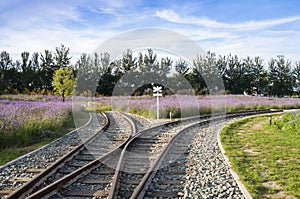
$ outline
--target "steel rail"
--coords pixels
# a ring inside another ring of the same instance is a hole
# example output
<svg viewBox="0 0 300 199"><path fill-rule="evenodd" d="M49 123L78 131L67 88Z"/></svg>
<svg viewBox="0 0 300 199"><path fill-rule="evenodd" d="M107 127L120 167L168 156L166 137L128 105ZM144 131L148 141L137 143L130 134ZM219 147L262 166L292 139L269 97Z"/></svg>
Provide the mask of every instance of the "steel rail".
<svg viewBox="0 0 300 199"><path fill-rule="evenodd" d="M133 121L125 117L126 120L130 122L131 128L131 135L124 142L114 149L84 166L78 169L58 180L36 192L29 196L28 198L39 198L51 195L51 193L61 189L89 171L97 166L101 162L111 157L115 157L119 155L119 160L116 168L111 187L110 193L108 198L113 198L113 194L117 187L117 181L119 177L126 149L133 141L146 132L153 131L157 130L161 128L176 124L176 125L180 125L181 123L188 122L197 121L206 119L210 121L217 117L220 118L224 118L225 114L216 114L212 115L198 116L169 122L155 126L137 133L136 128ZM59 167L59 165L70 158L70 156L66 155L58 161L43 172L14 192L8 198L19 198L23 197L35 186L39 183L40 184L43 178L55 172L55 169ZM226 117L233 117L237 114L246 115L254 114L257 112L266 113L271 111L265 110L259 110L257 111L243 111L232 113L227 114ZM107 129L109 125L109 121L106 115L107 121L101 130L102 131ZM74 155L79 151L80 151L80 147L77 147L70 152ZM92 141L95 136L89 139L84 143L86 144ZM85 146L83 144L79 146ZM120 155L120 149L122 150Z"/></svg>
<svg viewBox="0 0 300 199"><path fill-rule="evenodd" d="M136 134L136 126L132 120L127 116L123 114L122 114L125 119L130 123L131 129L131 133L129 137L121 144L117 147L116 147L111 151L96 159L84 166L78 169L49 185L34 193L28 197L27 198L29 199L34 198L38 199L46 197L54 191L57 190L61 189L62 187L75 180L81 175L97 166L99 163L104 161L108 158L112 156L116 156L119 151L119 148L126 144L131 137ZM107 126L106 130L109 127Z"/></svg>
<svg viewBox="0 0 300 199"><path fill-rule="evenodd" d="M121 153L120 157L113 180L111 189L108 198L111 199L115 198L118 189L118 185L121 173L122 172L125 159L125 154L130 145L137 139L146 133L150 131L152 131L165 127L176 124L182 124L188 122L190 123L194 121L204 120L206 119L211 121L215 118L219 118L219 120L223 119L225 117L235 117L235 115L247 115L256 114L257 112L261 113L265 113L269 111L270 110L246 110L248 111L230 112L232 113L222 114L224 113L218 114L209 115L197 116L183 119L170 122L153 127L140 132L133 136L124 147Z"/></svg>
<svg viewBox="0 0 300 199"><path fill-rule="evenodd" d="M133 122L134 121L130 120L127 116L128 121L131 123L132 132L133 132L130 137L119 146L119 148L115 148L115 149L96 159L88 164L73 172L67 175L44 188L34 193L27 198L38 198L43 197L58 189L62 189L60 188L75 180L76 179L82 174L87 172L95 167L101 162L107 158L114 156L116 156L118 152L126 146L130 141L133 138L144 133L145 131L149 131L162 128L162 127L174 124L178 124L179 122L193 120L197 120L200 118L207 118L211 116L202 116L200 117L194 117L182 120L180 120L169 122L165 124L161 124L142 131L136 133L136 127ZM113 183L112 187L114 187L115 182L113 180Z"/></svg>
<svg viewBox="0 0 300 199"><path fill-rule="evenodd" d="M192 124L179 131L176 135L174 135L167 145L163 148L161 152L143 177L139 184L137 185L132 194L130 198L132 199L143 198L145 194L147 189L159 168L170 149L172 145L180 135L187 131L187 130L195 127L199 125L203 127L204 126L209 123L213 122L218 122L221 118L216 117L216 118L205 120L207 121L200 121L202 122ZM274 113L282 111L280 110L273 110L275 111L270 110L266 111L267 110L258 110L256 111L250 111L233 113L226 116L226 119L228 119L246 116L262 114L269 113Z"/></svg>
<svg viewBox="0 0 300 199"><path fill-rule="evenodd" d="M34 186L36 186L41 183L40 181L47 176L51 175L62 163L69 159L80 151L85 145L86 144L90 143L98 134L99 133L108 128L109 124L110 123L106 114L102 112L101 113L101 114L105 121L104 125L101 128L99 132L92 136L87 140L73 149L72 151L65 155L53 164L48 168L26 183L7 197L7 199L22 198L24 198L27 193L31 191Z"/></svg>

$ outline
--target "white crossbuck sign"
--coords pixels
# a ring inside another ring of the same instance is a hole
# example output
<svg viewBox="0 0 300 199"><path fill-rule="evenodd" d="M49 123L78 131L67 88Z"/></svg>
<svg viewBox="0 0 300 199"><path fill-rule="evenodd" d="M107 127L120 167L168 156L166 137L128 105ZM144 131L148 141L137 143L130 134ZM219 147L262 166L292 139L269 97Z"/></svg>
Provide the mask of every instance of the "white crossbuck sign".
<svg viewBox="0 0 300 199"><path fill-rule="evenodd" d="M153 96L157 96L158 97L162 96L162 87L160 86L155 86L157 87L153 87Z"/></svg>
<svg viewBox="0 0 300 199"><path fill-rule="evenodd" d="M154 86L153 89L153 93L156 92L162 92L162 86Z"/></svg>
<svg viewBox="0 0 300 199"><path fill-rule="evenodd" d="M154 86L153 89L153 96L156 96L157 98L157 119L159 119L159 97L163 96L162 95L162 86Z"/></svg>

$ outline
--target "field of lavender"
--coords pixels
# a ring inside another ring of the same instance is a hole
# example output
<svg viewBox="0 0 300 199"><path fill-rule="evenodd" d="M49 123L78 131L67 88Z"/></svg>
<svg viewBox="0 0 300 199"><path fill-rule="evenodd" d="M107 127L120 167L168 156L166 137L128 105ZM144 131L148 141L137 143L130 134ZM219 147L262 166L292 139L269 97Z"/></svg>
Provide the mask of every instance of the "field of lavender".
<svg viewBox="0 0 300 199"><path fill-rule="evenodd" d="M62 126L64 122L71 119L72 115L72 99L68 98L64 104L58 96L49 96L35 95L31 96L23 95L2 95L0 98L0 144L1 148L13 145L20 146L36 142L43 137L48 135ZM195 115L222 112L227 112L254 109L262 109L277 108L281 109L294 108L300 108L300 98L277 98L237 95L218 95L196 96L173 95L173 96L160 97L160 118L168 118L171 112L172 118L186 117ZM150 118L156 118L156 98L151 96L142 96L140 97L101 97L93 98L94 103L91 103L96 110L112 110L123 111L144 116ZM87 98L82 97L79 101L88 102Z"/></svg>
<svg viewBox="0 0 300 199"><path fill-rule="evenodd" d="M0 96L0 144L1 148L13 146L24 146L35 143L39 141L44 137L47 137L51 135L51 133L57 130L62 126L64 122L71 119L71 101L63 103L56 97L52 96L48 97L38 96Z"/></svg>
<svg viewBox="0 0 300 199"><path fill-rule="evenodd" d="M186 117L201 114L205 114L223 112L227 112L258 109L281 109L300 108L300 98L283 98L265 97L255 96L233 95L218 95L196 96L191 96L173 95L173 96L160 97L160 115L163 119L169 117L169 113L171 112L173 118L177 118L182 116ZM142 97L112 97L114 98L101 97L96 99L106 110L110 103L113 110L119 110L141 115L150 118L156 118L156 97L144 96Z"/></svg>

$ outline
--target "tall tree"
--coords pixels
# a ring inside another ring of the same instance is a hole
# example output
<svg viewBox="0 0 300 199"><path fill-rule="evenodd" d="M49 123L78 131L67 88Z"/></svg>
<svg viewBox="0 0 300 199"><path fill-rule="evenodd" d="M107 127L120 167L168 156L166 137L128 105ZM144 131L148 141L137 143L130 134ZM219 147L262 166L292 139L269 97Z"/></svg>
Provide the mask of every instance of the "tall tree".
<svg viewBox="0 0 300 199"><path fill-rule="evenodd" d="M188 66L188 64L185 60L181 59L178 61L176 61L175 66L175 71L180 75L184 77L187 75L190 69Z"/></svg>
<svg viewBox="0 0 300 199"><path fill-rule="evenodd" d="M138 62L138 68L140 73L139 77L140 76L144 77L140 79L142 86L136 90L135 95L139 94L140 95L151 90L153 85L158 83L158 78L160 78L162 73L158 59L157 61L157 56L152 49L147 49L147 54L146 52L143 57L142 53L139 53Z"/></svg>
<svg viewBox="0 0 300 199"><path fill-rule="evenodd" d="M0 70L5 70L9 69L10 65L11 67L12 61L12 60L8 52L4 51L2 51L0 55Z"/></svg>
<svg viewBox="0 0 300 199"><path fill-rule="evenodd" d="M159 69L160 75L164 77L165 79L169 73L170 73L173 61L172 62L171 58L167 57L163 58L161 58L160 66Z"/></svg>
<svg viewBox="0 0 300 199"><path fill-rule="evenodd" d="M227 65L226 69L225 74L223 77L226 90L228 90L232 92L230 93L237 94L242 94L246 89L246 84L244 76L246 72L245 67L242 65L240 60L237 55L233 56L230 53L227 58Z"/></svg>
<svg viewBox="0 0 300 199"><path fill-rule="evenodd" d="M41 62L40 64L42 76L42 82L43 80L42 87L43 89L48 90L52 90L52 80L53 74L55 70L54 62L54 58L52 52L48 50L45 50L43 55L42 53L40 56L40 60Z"/></svg>
<svg viewBox="0 0 300 199"><path fill-rule="evenodd" d="M294 87L297 94L300 95L300 61L299 61L295 63L293 70L293 74L295 81Z"/></svg>
<svg viewBox="0 0 300 199"><path fill-rule="evenodd" d="M56 47L55 52L55 69L57 69L63 67L68 67L70 66L70 62L71 58L69 52L69 48L65 47L62 43L59 47Z"/></svg>
<svg viewBox="0 0 300 199"><path fill-rule="evenodd" d="M153 51L152 49L148 49L146 54L145 54L143 59L140 58L142 57L139 57L139 61L140 68L139 68L141 72L148 74L152 73L157 74L159 74L159 64L157 60L157 56ZM143 63L140 63L142 60L143 60Z"/></svg>
<svg viewBox="0 0 300 199"><path fill-rule="evenodd" d="M73 70L67 67L63 67L59 69L58 69L54 72L53 79L53 83L54 92L58 94L62 97L62 100L64 103L66 95L67 96L72 95L74 86L74 77Z"/></svg>
<svg viewBox="0 0 300 199"><path fill-rule="evenodd" d="M42 89L43 83L43 76L42 69L40 65L39 58L39 53L35 52L32 54L31 61L31 69L32 67L34 78L33 76L32 83L34 85L32 85L35 90L36 88L38 92L39 91Z"/></svg>
<svg viewBox="0 0 300 199"><path fill-rule="evenodd" d="M256 56L253 62L251 61L249 70L250 81L250 85L251 93L255 93L259 95L267 91L267 72L265 68L264 69L263 61L260 57Z"/></svg>
<svg viewBox="0 0 300 199"><path fill-rule="evenodd" d="M198 91L205 90L203 91L208 92L209 89L212 92L218 91L222 86L220 84L221 82L220 73L216 56L216 54L209 51L208 51L206 55L204 56L198 55L193 61L194 68L193 72L194 76L194 80L196 84L195 86L197 87Z"/></svg>
<svg viewBox="0 0 300 199"><path fill-rule="evenodd" d="M2 51L0 55L0 94L4 93L7 88L8 88L7 75L9 68L13 67L12 66L12 60L10 56L6 51Z"/></svg>
<svg viewBox="0 0 300 199"><path fill-rule="evenodd" d="M101 76L99 80L99 84L97 88L97 93L107 96L111 96L113 92L114 88L114 87L119 79L119 76L113 71L118 69L120 63L117 61L113 61L109 65Z"/></svg>
<svg viewBox="0 0 300 199"><path fill-rule="evenodd" d="M29 59L30 54L28 53L30 52L22 52L21 55L21 90L24 91L32 91L33 89L34 74L35 72L32 67L32 60Z"/></svg>
<svg viewBox="0 0 300 199"><path fill-rule="evenodd" d="M294 83L295 80L293 75L292 74L291 63L289 60L285 60L285 58L283 55L279 55L278 57L277 55L277 59L271 59L269 63L269 73L270 93L272 95L282 97L285 95L291 95L293 91L293 87Z"/></svg>
<svg viewBox="0 0 300 199"><path fill-rule="evenodd" d="M76 91L77 94L87 94L92 93L93 87L93 82L92 77L93 73L92 68L92 63L91 57L86 54L87 53L82 53L79 59L75 65L76 71L77 69L77 74L75 83Z"/></svg>
<svg viewBox="0 0 300 199"><path fill-rule="evenodd" d="M262 61L263 60L258 57L256 57L253 59L248 56L248 57L242 60L242 66L243 73L241 82L240 82L243 87L244 92L248 93L249 94L254 94L258 95L265 91L266 84L267 78L266 80L267 75L265 74L267 74L264 68Z"/></svg>
<svg viewBox="0 0 300 199"><path fill-rule="evenodd" d="M104 70L102 67L102 61L106 62L106 60L104 61L102 52L100 55L96 53L92 56L91 56L84 53L80 56L80 58L75 65L78 70L78 72L76 80L76 92L80 94L88 94L88 95L92 94L94 95L96 91L96 87L98 86L99 80Z"/></svg>
<svg viewBox="0 0 300 199"><path fill-rule="evenodd" d="M34 52L32 55L31 60L32 67L34 71L37 71L41 69L40 67L39 58L39 53L38 52Z"/></svg>
<svg viewBox="0 0 300 199"><path fill-rule="evenodd" d="M131 49L127 49L124 53L123 51L122 59L121 60L121 64L120 71L123 75L124 74L129 71L131 70L135 70L137 67L137 58L135 57L133 57L133 53Z"/></svg>
<svg viewBox="0 0 300 199"><path fill-rule="evenodd" d="M110 59L110 54L106 52L100 54L100 65L99 72L100 70L100 75L98 79L98 83L97 90L96 88L97 93L107 96L111 96L113 92L115 86L120 77L121 60L115 60L111 62Z"/></svg>

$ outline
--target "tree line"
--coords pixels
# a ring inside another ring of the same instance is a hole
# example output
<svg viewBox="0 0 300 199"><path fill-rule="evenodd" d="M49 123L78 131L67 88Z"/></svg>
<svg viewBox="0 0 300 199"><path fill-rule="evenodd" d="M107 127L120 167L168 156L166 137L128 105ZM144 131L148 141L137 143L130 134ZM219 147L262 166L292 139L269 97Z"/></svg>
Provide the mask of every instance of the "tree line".
<svg viewBox="0 0 300 199"><path fill-rule="evenodd" d="M135 78L139 78L137 71L147 74L153 74L161 78L165 78L175 82L176 78L180 76L186 78L194 90L196 94L205 94L214 89L218 89L222 85L215 85L218 79L224 83L224 93L241 94L245 93L255 95L263 95L283 97L295 95L299 96L300 92L300 62L292 63L282 55L270 59L266 66L260 57L252 57L240 58L236 55L221 56L209 51L203 56L197 55L190 66L186 61L182 59L174 61L169 57L158 58L157 54L151 49L143 53L141 52L136 55L129 49L124 51L120 59L111 60L109 52L90 55L82 53L75 64L71 63L70 49L61 44L54 52L47 50L41 53L34 52L31 56L29 52L22 52L20 60L13 61L8 52L2 51L0 55L0 94L29 94L33 93L38 94L51 94L57 90L57 87L61 86L65 74L76 78L75 84L68 82L68 85L75 85L75 92L78 94L91 94L110 96L115 86L122 76L129 72L136 74ZM151 84L146 84L136 90L133 95L142 95L150 92ZM62 78L54 77L55 71L64 68L65 72L56 72ZM61 93L70 93L63 89ZM52 80L60 81L59 85Z"/></svg>

